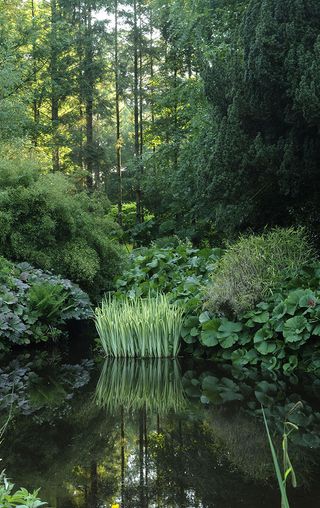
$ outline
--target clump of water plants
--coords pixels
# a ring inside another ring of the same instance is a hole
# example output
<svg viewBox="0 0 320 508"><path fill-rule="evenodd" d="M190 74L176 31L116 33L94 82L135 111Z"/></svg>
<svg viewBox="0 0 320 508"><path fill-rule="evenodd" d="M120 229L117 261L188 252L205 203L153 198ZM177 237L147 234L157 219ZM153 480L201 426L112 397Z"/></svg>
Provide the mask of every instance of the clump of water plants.
<svg viewBox="0 0 320 508"><path fill-rule="evenodd" d="M168 297L162 294L152 297L131 299L127 297L121 300L106 298L102 301L101 307L96 309L95 316L95 322L102 346L107 356L120 357L177 357L180 345L180 338L183 321L183 310L175 304L170 303Z"/></svg>

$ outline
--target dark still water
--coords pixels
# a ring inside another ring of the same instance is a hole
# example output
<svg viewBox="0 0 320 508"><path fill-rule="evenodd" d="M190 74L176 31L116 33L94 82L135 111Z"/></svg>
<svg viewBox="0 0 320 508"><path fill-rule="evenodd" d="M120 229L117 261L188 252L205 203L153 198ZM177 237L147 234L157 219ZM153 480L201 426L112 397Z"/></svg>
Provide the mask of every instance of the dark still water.
<svg viewBox="0 0 320 508"><path fill-rule="evenodd" d="M288 489L291 508L320 507L319 456L319 420L318 405L319 381L315 379L277 378L269 373L262 375L253 369L233 370L229 368L219 369L211 364L165 360L125 361L96 361L86 353L71 356L55 350L20 354L3 360L0 367L1 423L7 418L11 404L13 416L1 446L2 467L17 485L30 489L41 488L40 495L52 508L150 508L154 507L173 508L238 508L280 508L280 500L264 426L261 419L260 401L264 404L275 444L281 458L281 434L288 409L298 400L303 400L303 409L292 417L299 427L291 436L288 450L297 475L298 489Z"/></svg>

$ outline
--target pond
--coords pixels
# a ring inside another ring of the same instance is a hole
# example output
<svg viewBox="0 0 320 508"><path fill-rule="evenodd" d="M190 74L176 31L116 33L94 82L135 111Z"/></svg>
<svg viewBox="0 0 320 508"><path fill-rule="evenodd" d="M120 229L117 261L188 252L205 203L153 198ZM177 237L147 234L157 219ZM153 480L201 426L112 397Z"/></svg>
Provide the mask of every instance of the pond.
<svg viewBox="0 0 320 508"><path fill-rule="evenodd" d="M44 351L21 352L2 360L0 372L1 415L3 422L12 408L12 418L1 445L2 465L17 485L32 489L41 487L40 496L53 508L157 508L249 508L280 508L280 500L265 430L261 418L260 402L264 403L270 428L279 431L275 443L281 455L281 433L288 405L298 400L303 400L303 410L295 415L299 430L295 431L288 447L299 485L296 489L288 488L290 504L293 508L316 507L320 506L319 401L319 380L302 377L280 379L271 374L262 375L253 369L236 370L194 360L102 360L74 339L68 350L54 348Z"/></svg>

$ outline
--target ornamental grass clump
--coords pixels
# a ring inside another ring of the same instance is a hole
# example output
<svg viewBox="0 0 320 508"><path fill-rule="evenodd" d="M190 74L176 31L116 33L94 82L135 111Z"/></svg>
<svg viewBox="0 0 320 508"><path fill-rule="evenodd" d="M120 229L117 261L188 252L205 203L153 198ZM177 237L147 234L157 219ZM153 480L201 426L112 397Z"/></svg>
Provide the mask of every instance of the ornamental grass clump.
<svg viewBox="0 0 320 508"><path fill-rule="evenodd" d="M120 357L176 357L179 351L181 330L183 321L183 310L175 304L171 304L165 295L160 294L155 297L139 298L131 299L127 297L120 300L105 298L102 302L101 308L97 308L95 314L95 322L102 346L107 356Z"/></svg>
<svg viewBox="0 0 320 508"><path fill-rule="evenodd" d="M304 228L277 228L259 235L244 236L228 248L216 266L212 276L212 283L207 287L206 302L206 308L214 313L219 312L231 316L238 315L245 311L252 309L256 303L271 295L275 289L287 284L289 280L295 278L301 269L315 259L315 254Z"/></svg>

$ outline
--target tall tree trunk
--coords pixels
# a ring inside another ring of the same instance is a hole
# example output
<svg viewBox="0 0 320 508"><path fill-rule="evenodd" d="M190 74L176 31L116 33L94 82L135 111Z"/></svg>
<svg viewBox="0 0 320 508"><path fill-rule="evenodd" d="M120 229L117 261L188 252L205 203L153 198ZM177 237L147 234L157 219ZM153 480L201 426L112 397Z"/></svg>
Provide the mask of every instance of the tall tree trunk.
<svg viewBox="0 0 320 508"><path fill-rule="evenodd" d="M78 35L77 48L79 65L78 66L78 83L79 105L79 146L78 148L79 152L78 161L80 168L84 170L86 162L84 159L84 104L85 100L84 95L83 73L84 57L83 27L83 13L82 4L81 0L79 0L77 7L78 13Z"/></svg>
<svg viewBox="0 0 320 508"><path fill-rule="evenodd" d="M155 117L154 112L154 65L153 52L154 48L153 43L153 20L152 5L150 8L150 15L149 19L150 27L150 84L151 82L150 91L150 103L151 119L151 123L152 131L154 132ZM155 151L155 146L153 145L152 149L154 153Z"/></svg>
<svg viewBox="0 0 320 508"><path fill-rule="evenodd" d="M136 222L138 225L141 221L141 200L140 177L140 143L139 120L139 78L138 55L139 50L138 45L139 44L138 40L137 9L137 0L134 0L133 5L134 10L133 14L134 22L134 151L135 159L136 181Z"/></svg>
<svg viewBox="0 0 320 508"><path fill-rule="evenodd" d="M122 205L123 197L122 182L121 159L121 135L120 130L121 126L120 121L120 110L119 77L119 72L118 49L118 0L115 0L115 77L116 99L116 158L118 181L118 221L120 226L122 226Z"/></svg>
<svg viewBox="0 0 320 508"><path fill-rule="evenodd" d="M140 158L139 163L140 180L143 174L143 112L143 68L142 45L142 11L141 2L139 1L139 55L139 125L139 140L140 144L139 149L139 154ZM140 189L140 223L144 222L144 212L142 200L142 192ZM141 182L140 185L141 188Z"/></svg>
<svg viewBox="0 0 320 508"><path fill-rule="evenodd" d="M87 185L89 189L93 189L94 184L98 184L94 177L95 175L97 181L98 174L94 175L94 160L93 153L94 149L93 144L93 92L94 82L92 70L93 56L92 25L92 6L90 0L86 6L85 20L86 24L85 56L85 102L86 126L86 158L87 180Z"/></svg>
<svg viewBox="0 0 320 508"><path fill-rule="evenodd" d="M33 121L34 123L33 128L33 132L32 141L35 148L38 144L38 138L39 116L39 110L38 103L36 95L37 77L37 70L36 47L36 42L37 41L33 40L32 47L32 56L33 78L33 83L34 87L33 92L33 102L32 106L33 112ZM31 0L31 11L32 21L33 37L35 37L36 28L35 19L35 4L34 0Z"/></svg>
<svg viewBox="0 0 320 508"><path fill-rule="evenodd" d="M50 63L51 85L51 114L52 136L52 167L53 171L57 171L60 169L59 150L58 132L59 122L59 100L58 77L58 58L57 35L57 5L56 0L51 0L51 59Z"/></svg>

